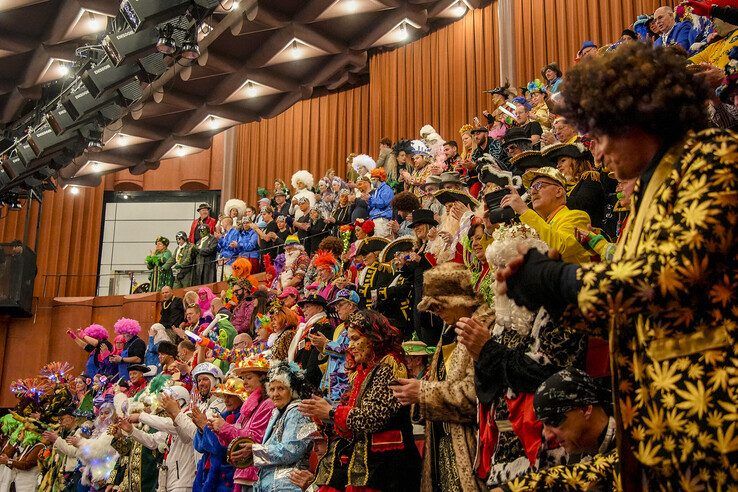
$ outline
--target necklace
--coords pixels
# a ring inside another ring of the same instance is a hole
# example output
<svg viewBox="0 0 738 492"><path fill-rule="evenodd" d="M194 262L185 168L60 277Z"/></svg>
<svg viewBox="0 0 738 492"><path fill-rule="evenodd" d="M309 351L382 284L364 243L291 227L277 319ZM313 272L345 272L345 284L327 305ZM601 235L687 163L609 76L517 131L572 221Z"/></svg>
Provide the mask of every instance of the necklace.
<svg viewBox="0 0 738 492"><path fill-rule="evenodd" d="M169 300L171 301L164 301L163 304L163 309L166 310L168 309L171 304L172 304L173 300Z"/></svg>

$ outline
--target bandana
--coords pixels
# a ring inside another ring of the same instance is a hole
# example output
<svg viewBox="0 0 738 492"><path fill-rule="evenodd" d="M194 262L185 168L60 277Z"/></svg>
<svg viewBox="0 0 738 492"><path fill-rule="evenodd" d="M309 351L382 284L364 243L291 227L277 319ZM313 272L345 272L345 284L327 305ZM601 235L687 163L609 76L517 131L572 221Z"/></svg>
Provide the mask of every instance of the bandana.
<svg viewBox="0 0 738 492"><path fill-rule="evenodd" d="M547 425L557 427L565 420L567 411L591 405L602 405L608 400L603 391L589 375L577 369L570 368L562 370L548 378L536 391L533 403L537 419Z"/></svg>

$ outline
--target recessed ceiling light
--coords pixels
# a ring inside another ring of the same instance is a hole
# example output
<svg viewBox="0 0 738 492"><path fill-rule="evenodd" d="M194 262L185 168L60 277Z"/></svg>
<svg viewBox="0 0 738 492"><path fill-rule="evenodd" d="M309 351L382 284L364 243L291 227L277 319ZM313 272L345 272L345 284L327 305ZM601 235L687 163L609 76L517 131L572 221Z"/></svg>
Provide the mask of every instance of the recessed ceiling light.
<svg viewBox="0 0 738 492"><path fill-rule="evenodd" d="M75 186L71 186L70 189L70 193L73 195L78 195L80 192L79 188Z"/></svg>
<svg viewBox="0 0 738 492"><path fill-rule="evenodd" d="M89 28L92 30L96 31L102 28L102 24L100 20L93 12L89 11L87 13L88 19L87 23Z"/></svg>
<svg viewBox="0 0 738 492"><path fill-rule="evenodd" d="M209 125L212 130L215 130L219 128L219 123L218 119L214 116L211 115L209 118Z"/></svg>
<svg viewBox="0 0 738 492"><path fill-rule="evenodd" d="M231 5L230 10L230 11L234 11L235 10L239 7L239 3L238 0L234 0Z"/></svg>
<svg viewBox="0 0 738 492"><path fill-rule="evenodd" d="M183 146L178 144L176 147L176 151L175 152L177 156L182 157L186 155L186 150Z"/></svg>
<svg viewBox="0 0 738 492"><path fill-rule="evenodd" d="M409 37L409 33L406 26L405 22L402 22L399 28L397 36L399 40L403 41L408 39Z"/></svg>
<svg viewBox="0 0 738 492"><path fill-rule="evenodd" d="M70 69L66 64L62 63L60 63L57 70L60 77L65 77L70 74Z"/></svg>
<svg viewBox="0 0 738 492"><path fill-rule="evenodd" d="M118 133L118 141L120 145L126 145L128 141L127 137L126 135L122 133Z"/></svg>
<svg viewBox="0 0 738 492"><path fill-rule="evenodd" d="M248 81L246 85L246 96L250 98L255 97L258 95L258 90L254 83L250 81Z"/></svg>
<svg viewBox="0 0 738 492"><path fill-rule="evenodd" d="M291 55L293 59L298 59L302 56L302 51L299 46L297 40L293 40L291 48Z"/></svg>
<svg viewBox="0 0 738 492"><path fill-rule="evenodd" d="M357 10L358 6L358 2L355 0L344 0L343 4L344 8L347 12L353 13Z"/></svg>
<svg viewBox="0 0 738 492"><path fill-rule="evenodd" d="M102 169L102 164L99 162L95 161L91 161L90 166L92 171L95 172L100 172Z"/></svg>
<svg viewBox="0 0 738 492"><path fill-rule="evenodd" d="M129 195L126 193L125 192L122 196L122 197L124 200L128 200L129 199Z"/></svg>

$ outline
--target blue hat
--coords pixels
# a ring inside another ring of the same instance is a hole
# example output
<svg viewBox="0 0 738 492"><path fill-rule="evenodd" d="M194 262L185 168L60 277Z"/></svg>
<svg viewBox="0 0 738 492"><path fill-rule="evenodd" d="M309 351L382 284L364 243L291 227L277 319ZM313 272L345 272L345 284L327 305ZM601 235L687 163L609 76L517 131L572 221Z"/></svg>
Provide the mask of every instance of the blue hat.
<svg viewBox="0 0 738 492"><path fill-rule="evenodd" d="M580 57L582 52L583 51L588 48L597 48L597 46L593 41L589 40L583 42L582 46L578 52L576 57Z"/></svg>
<svg viewBox="0 0 738 492"><path fill-rule="evenodd" d="M334 305L341 301L345 300L354 303L355 305L359 305L360 301L359 295L355 291L348 289L342 289L337 292L335 298L328 305Z"/></svg>

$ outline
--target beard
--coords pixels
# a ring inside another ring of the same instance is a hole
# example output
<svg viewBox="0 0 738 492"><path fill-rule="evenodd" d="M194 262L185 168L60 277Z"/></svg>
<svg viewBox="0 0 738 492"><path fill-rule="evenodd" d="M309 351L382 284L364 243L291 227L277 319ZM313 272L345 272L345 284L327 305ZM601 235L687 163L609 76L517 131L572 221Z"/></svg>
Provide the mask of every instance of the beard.
<svg viewBox="0 0 738 492"><path fill-rule="evenodd" d="M285 252L285 265L288 266L292 266L297 260L300 256L302 252L301 250L297 249L294 250Z"/></svg>

